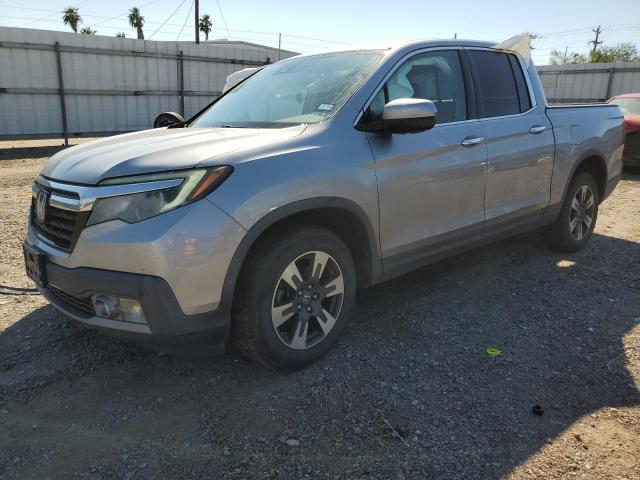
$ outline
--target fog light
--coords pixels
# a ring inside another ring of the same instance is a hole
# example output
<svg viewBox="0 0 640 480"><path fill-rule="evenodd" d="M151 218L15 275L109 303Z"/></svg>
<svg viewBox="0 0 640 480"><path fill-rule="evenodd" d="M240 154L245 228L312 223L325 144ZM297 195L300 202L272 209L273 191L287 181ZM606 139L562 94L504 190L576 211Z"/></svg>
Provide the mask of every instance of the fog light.
<svg viewBox="0 0 640 480"><path fill-rule="evenodd" d="M129 322L147 324L146 319L140 303L136 300L127 298L115 297L104 295L93 295L92 300L94 306L95 314L100 317Z"/></svg>
<svg viewBox="0 0 640 480"><path fill-rule="evenodd" d="M120 311L120 315L124 321L132 322L137 323L147 323L140 303L136 300L125 298L118 299Z"/></svg>
<svg viewBox="0 0 640 480"><path fill-rule="evenodd" d="M108 318L113 318L117 317L118 313L118 304L116 300L110 297L105 296L101 295L96 295L92 297L92 299L94 308L96 315L101 317Z"/></svg>

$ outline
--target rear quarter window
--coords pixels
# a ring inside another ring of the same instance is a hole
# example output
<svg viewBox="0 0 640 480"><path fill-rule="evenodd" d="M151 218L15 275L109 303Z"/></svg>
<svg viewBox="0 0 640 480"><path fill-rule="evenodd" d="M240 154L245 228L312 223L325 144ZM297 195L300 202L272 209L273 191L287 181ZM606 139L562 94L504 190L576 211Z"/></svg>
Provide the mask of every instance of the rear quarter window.
<svg viewBox="0 0 640 480"><path fill-rule="evenodd" d="M520 63L515 55L508 55L514 76L518 92L520 112L524 112L530 109L532 105L525 77Z"/></svg>

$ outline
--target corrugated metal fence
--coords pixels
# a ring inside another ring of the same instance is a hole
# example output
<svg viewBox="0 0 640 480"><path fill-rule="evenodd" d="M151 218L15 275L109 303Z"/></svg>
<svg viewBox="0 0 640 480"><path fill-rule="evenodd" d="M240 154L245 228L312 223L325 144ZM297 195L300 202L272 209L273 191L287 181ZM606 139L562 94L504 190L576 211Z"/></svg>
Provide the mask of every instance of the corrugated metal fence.
<svg viewBox="0 0 640 480"><path fill-rule="evenodd" d="M219 95L229 74L246 67L263 65L297 53L244 42L213 42L196 45L192 43L147 41L0 26L0 137L59 136L66 130L71 135L130 131L150 128L156 116L163 111L178 111L188 117ZM640 92L640 63L635 63L538 66L545 92L550 103L602 101L621 93Z"/></svg>
<svg viewBox="0 0 640 480"><path fill-rule="evenodd" d="M604 101L616 95L627 93L640 93L640 63L627 62L627 63L591 64L580 64L560 66L541 66L537 67L545 92L548 103L595 102Z"/></svg>
<svg viewBox="0 0 640 480"><path fill-rule="evenodd" d="M263 65L292 56L296 53L243 42L189 43L148 41L27 29L0 27L0 137L62 135L66 129L70 135L130 131L151 128L156 115L165 111L179 111L187 117L196 112L220 94L228 75L243 68Z"/></svg>

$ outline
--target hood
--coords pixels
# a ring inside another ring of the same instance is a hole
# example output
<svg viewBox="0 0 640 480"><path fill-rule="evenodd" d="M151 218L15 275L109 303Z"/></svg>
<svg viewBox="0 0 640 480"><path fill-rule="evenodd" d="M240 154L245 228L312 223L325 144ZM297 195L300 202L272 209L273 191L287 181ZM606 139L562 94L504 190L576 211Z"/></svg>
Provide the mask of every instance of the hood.
<svg viewBox="0 0 640 480"><path fill-rule="evenodd" d="M624 131L625 135L631 133L640 132L640 115L624 115Z"/></svg>
<svg viewBox="0 0 640 480"><path fill-rule="evenodd" d="M191 168L201 165L225 164L225 156L232 153L280 143L296 136L303 132L305 127L301 125L279 129L213 128L196 128L156 129L115 136L84 143L62 151L51 157L41 172L43 176L63 182L86 184L96 184L106 178Z"/></svg>

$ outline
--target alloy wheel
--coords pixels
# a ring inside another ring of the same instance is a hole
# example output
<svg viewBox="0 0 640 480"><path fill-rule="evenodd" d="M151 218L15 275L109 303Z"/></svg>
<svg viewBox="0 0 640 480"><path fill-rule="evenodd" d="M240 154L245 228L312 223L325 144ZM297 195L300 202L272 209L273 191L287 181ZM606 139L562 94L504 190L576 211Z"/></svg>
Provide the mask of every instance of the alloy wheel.
<svg viewBox="0 0 640 480"><path fill-rule="evenodd" d="M588 232L592 225L595 213L595 200L593 192L590 186L586 185L582 185L576 192L572 200L569 218L569 225L572 237L577 241L581 241Z"/></svg>
<svg viewBox="0 0 640 480"><path fill-rule="evenodd" d="M330 254L320 251L310 251L299 256L288 265L282 273L274 289L271 308L272 325L279 339L290 348L299 350L311 348L321 342L332 330L340 314L344 295L344 279L338 263Z"/></svg>

